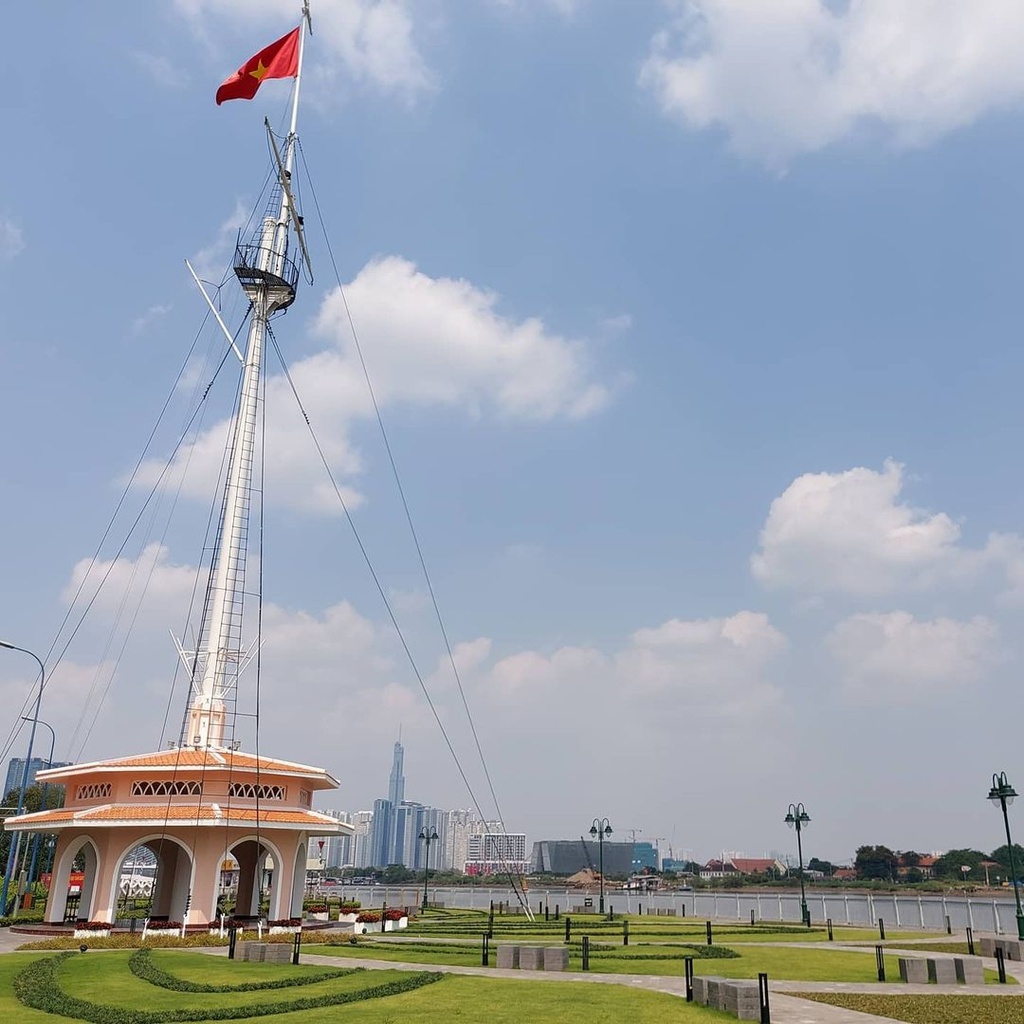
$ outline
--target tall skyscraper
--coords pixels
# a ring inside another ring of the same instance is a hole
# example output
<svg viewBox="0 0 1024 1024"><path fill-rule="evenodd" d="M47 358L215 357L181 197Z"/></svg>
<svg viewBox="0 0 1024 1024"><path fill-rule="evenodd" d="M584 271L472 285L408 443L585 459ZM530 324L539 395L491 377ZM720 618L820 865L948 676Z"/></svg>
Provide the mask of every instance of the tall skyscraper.
<svg viewBox="0 0 1024 1024"><path fill-rule="evenodd" d="M394 745L393 762L390 777L388 799L393 807L396 808L405 800L404 756L404 749L399 739Z"/></svg>
<svg viewBox="0 0 1024 1024"><path fill-rule="evenodd" d="M1 796L5 797L11 792L21 787L25 764L25 758L15 757L9 760L4 790ZM29 763L28 786L34 785L37 772L52 768L68 766L69 762L50 762L45 758L33 757Z"/></svg>

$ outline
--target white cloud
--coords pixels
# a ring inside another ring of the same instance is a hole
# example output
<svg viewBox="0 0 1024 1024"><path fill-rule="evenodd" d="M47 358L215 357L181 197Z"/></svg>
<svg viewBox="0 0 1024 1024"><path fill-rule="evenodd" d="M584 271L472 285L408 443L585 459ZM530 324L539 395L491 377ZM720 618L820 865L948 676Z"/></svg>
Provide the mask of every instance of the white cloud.
<svg viewBox="0 0 1024 1024"><path fill-rule="evenodd" d="M250 212L240 199L236 199L234 208L231 213L218 227L215 237L205 246L195 253L190 261L198 277L205 282L220 282L224 277L228 260L233 253L238 233L249 222Z"/></svg>
<svg viewBox="0 0 1024 1024"><path fill-rule="evenodd" d="M665 112L694 128L722 127L736 149L780 165L795 155L819 150L865 128L880 127L897 146L918 146L969 123L991 111L1019 106L1024 97L1024 6L997 0L797 0L673 0L676 15L671 26L656 35L640 78L655 94Z"/></svg>
<svg viewBox="0 0 1024 1024"><path fill-rule="evenodd" d="M401 405L423 408L449 407L470 415L534 421L583 418L601 409L610 398L606 387L591 380L586 344L551 333L539 319L513 320L497 313L498 297L463 280L428 277L403 258L391 257L370 262L344 290L366 353L378 403L383 407ZM340 291L329 293L316 317L315 332L330 347L295 363L290 372L338 481L350 480L362 471L362 462L349 437L353 421L373 414ZM279 375L268 380L268 465L272 465L277 499L308 510L337 511L338 506L285 379ZM227 424L223 421L202 434L191 451L181 453L174 469L181 471L191 462L185 492L207 498L222 461ZM139 482L152 485L163 466L154 461L144 468ZM343 493L350 504L358 504L359 497L347 481Z"/></svg>
<svg viewBox="0 0 1024 1024"><path fill-rule="evenodd" d="M751 558L752 575L766 585L818 592L837 591L865 595L889 593L895 590L974 581L990 565L1004 573L1014 589L1024 582L1024 557L1020 537L991 534L984 549L972 549L962 544L960 526L947 514L919 509L903 501L904 466L888 459L880 472L862 466L837 473L804 474L793 481L772 504L760 536L760 549Z"/></svg>
<svg viewBox="0 0 1024 1024"><path fill-rule="evenodd" d="M487 672L484 688L504 700L517 703L539 699L577 707L584 704L594 708L635 707L671 717L748 719L779 703L782 693L765 677L768 664L787 647L786 639L763 614L743 611L730 617L699 620L670 620L657 627L636 630L628 646L609 654L594 647L562 647L550 655L528 650L501 659Z"/></svg>
<svg viewBox="0 0 1024 1024"><path fill-rule="evenodd" d="M871 613L856 614L838 623L825 639L826 647L841 671L841 689L847 697L857 702L903 704L955 692L978 682L986 668L1000 660L998 627L985 617L976 617L966 623L945 617L923 622L904 610L887 614Z"/></svg>
<svg viewBox="0 0 1024 1024"><path fill-rule="evenodd" d="M143 333L146 329L165 316L171 311L172 307L170 304L156 304L151 306L142 314L134 319L131 326L132 333L136 335Z"/></svg>
<svg viewBox="0 0 1024 1024"><path fill-rule="evenodd" d="M342 75L357 83L410 98L433 87L433 77L418 49L416 39L415 5L409 0L333 0L328 4L314 4L312 9L314 30L312 44L307 51L308 66L320 88L327 92ZM205 20L211 15L221 17L225 23L252 25L254 30L271 34L251 41L252 52L271 42L297 21L299 5L289 0L176 0L176 6L192 23L198 32L206 32ZM251 54L239 51L237 65ZM232 70L225 67L225 76Z"/></svg>
<svg viewBox="0 0 1024 1024"><path fill-rule="evenodd" d="M0 219L0 262L8 262L17 257L25 248L23 230L8 219Z"/></svg>
<svg viewBox="0 0 1024 1024"><path fill-rule="evenodd" d="M189 75L181 66L164 56L137 50L132 56L138 66L157 84L168 89L183 89L190 83Z"/></svg>

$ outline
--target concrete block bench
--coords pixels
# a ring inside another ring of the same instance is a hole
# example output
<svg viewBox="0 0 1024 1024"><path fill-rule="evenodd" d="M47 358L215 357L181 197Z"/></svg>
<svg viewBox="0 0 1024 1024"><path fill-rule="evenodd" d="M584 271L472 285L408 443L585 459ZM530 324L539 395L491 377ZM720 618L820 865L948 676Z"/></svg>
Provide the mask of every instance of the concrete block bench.
<svg viewBox="0 0 1024 1024"><path fill-rule="evenodd" d="M714 977L695 976L693 980L694 1002L731 1014L741 1020L760 1020L760 1008L758 982L750 980L737 980Z"/></svg>
<svg viewBox="0 0 1024 1024"><path fill-rule="evenodd" d="M237 944L236 953L236 959L249 962L265 962L290 963L292 954L292 946L286 943L265 943L254 941L244 941Z"/></svg>
<svg viewBox="0 0 1024 1024"><path fill-rule="evenodd" d="M933 983L941 985L954 984L982 984L984 979L982 960L978 957L900 957L898 960L901 980L905 983L924 984Z"/></svg>
<svg viewBox="0 0 1024 1024"><path fill-rule="evenodd" d="M509 945L499 945L497 949L497 968L560 972L568 970L569 962L569 950L563 946L553 947L540 947Z"/></svg>
<svg viewBox="0 0 1024 1024"><path fill-rule="evenodd" d="M980 941L982 956L996 957L996 949L1001 948L1005 959L1015 961L1024 961L1024 944L1020 939L1002 938L982 936Z"/></svg>

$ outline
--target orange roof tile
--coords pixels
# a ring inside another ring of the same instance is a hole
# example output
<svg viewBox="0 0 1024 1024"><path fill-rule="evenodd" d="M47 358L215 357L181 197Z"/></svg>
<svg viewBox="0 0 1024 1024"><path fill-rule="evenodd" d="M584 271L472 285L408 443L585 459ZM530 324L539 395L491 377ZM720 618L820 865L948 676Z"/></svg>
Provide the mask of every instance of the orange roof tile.
<svg viewBox="0 0 1024 1024"><path fill-rule="evenodd" d="M222 807L219 815L211 805L182 804L138 805L117 804L83 809L61 809L8 819L7 825L16 823L37 828L44 825L68 822L87 824L93 822L156 821L166 822L228 825L241 822L257 822L261 824L294 824L324 832L346 831L351 828L329 816L310 811L284 810L260 808L258 815L256 808L234 807Z"/></svg>
<svg viewBox="0 0 1024 1024"><path fill-rule="evenodd" d="M166 768L175 771L194 769L218 771L246 770L296 775L308 778L313 788L332 788L338 784L324 768L234 751L215 749L203 750L181 747L168 750L67 766L39 772L39 778L45 781L71 778L86 774L90 775L112 770L121 771L136 768Z"/></svg>

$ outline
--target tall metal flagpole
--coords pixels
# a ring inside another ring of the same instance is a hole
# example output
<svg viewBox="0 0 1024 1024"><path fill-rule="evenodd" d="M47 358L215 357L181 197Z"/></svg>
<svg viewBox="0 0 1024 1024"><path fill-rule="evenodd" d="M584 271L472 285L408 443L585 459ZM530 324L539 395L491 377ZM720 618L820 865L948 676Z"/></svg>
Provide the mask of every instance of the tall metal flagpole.
<svg viewBox="0 0 1024 1024"><path fill-rule="evenodd" d="M305 31L311 25L307 0L303 8L291 119L284 163L280 169L281 198L279 210L267 214L253 241L237 248L235 270L244 292L253 304L235 422L233 426L218 541L207 590L199 648L194 662L191 703L182 743L196 747L224 747L227 722L226 698L233 686L232 678L243 658L241 647L241 616L246 556L246 543L258 417L260 375L269 318L294 300L298 274L294 263L288 259L288 227L297 214L293 209L289 182L294 159Z"/></svg>

